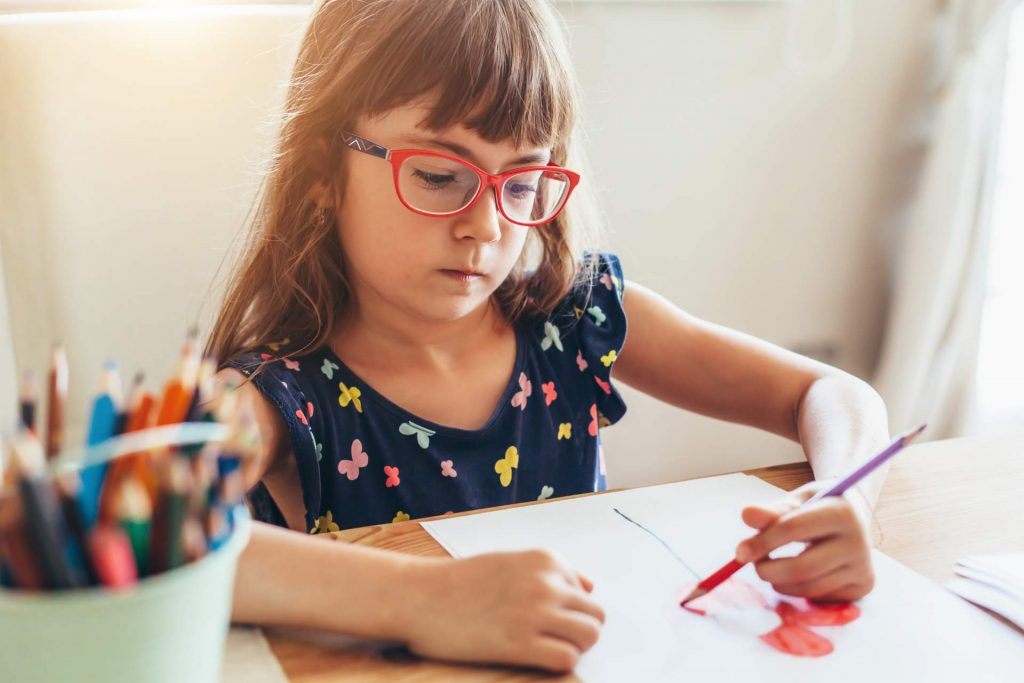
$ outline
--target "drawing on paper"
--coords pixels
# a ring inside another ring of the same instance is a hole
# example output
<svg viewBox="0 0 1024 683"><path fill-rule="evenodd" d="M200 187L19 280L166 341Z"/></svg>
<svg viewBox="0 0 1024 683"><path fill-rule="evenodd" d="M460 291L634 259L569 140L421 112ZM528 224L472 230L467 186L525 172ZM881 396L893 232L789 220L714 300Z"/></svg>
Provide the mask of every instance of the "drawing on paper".
<svg viewBox="0 0 1024 683"><path fill-rule="evenodd" d="M831 640L808 628L814 626L840 626L856 620L860 615L860 609L851 603L818 604L799 597L795 599L777 597L772 604L761 590L745 581L732 577L709 593L688 603L683 609L691 613L712 618L722 627L734 632L755 637L774 649L793 656L816 657L830 654L834 648ZM643 531L664 547L681 566L693 577L692 581L679 587L673 597L677 605L691 591L702 578L656 533L628 516L617 508L612 508L621 518Z"/></svg>

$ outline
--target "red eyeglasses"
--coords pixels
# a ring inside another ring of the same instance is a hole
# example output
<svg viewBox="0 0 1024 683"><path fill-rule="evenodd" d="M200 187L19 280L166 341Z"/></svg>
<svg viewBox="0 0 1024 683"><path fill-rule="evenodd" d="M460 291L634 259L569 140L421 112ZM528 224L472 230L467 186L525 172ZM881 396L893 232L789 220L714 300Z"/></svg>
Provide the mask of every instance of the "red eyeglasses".
<svg viewBox="0 0 1024 683"><path fill-rule="evenodd" d="M422 215L440 217L454 216L469 210L484 193L488 186L494 186L497 209L503 217L512 223L524 226L537 226L550 222L561 212L580 179L579 174L552 164L513 169L497 175L489 173L457 157L426 150L391 150L357 135L343 131L340 136L345 145L354 150L391 162L397 196L408 209Z"/></svg>

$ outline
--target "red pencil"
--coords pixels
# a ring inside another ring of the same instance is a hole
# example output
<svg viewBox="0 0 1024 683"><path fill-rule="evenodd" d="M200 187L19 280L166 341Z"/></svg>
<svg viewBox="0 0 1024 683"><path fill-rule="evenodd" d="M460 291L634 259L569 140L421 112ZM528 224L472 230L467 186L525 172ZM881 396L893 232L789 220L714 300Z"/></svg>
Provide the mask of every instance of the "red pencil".
<svg viewBox="0 0 1024 683"><path fill-rule="evenodd" d="M842 496L844 492L867 476L898 453L925 429L925 424L916 428L899 434L880 452L855 466L835 483L827 488L820 490L811 498L801 503L798 507L802 508L814 504L821 499L827 497ZM722 583L746 564L733 558L710 576L702 581L680 602L680 606L684 606L689 602L706 594Z"/></svg>
<svg viewBox="0 0 1024 683"><path fill-rule="evenodd" d="M90 533L88 542L92 561L99 579L104 586L114 589L125 588L135 584L139 578L134 555L128 536L120 529L101 523Z"/></svg>

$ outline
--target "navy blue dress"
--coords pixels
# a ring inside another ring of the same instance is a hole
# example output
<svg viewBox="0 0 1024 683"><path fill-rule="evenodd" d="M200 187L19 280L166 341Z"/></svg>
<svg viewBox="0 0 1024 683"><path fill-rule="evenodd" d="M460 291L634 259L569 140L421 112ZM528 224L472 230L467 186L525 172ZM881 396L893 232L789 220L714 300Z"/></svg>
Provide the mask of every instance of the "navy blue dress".
<svg viewBox="0 0 1024 683"><path fill-rule="evenodd" d="M605 470L598 429L619 421L627 408L609 377L626 335L626 319L622 304L623 277L617 257L601 252L595 279L572 292L548 319L525 322L515 327L517 349L515 367L504 392L487 423L477 430L458 429L424 420L393 403L351 371L328 347L296 358L275 358L270 349L233 359L228 365L250 375L261 365L252 382L283 415L302 488L307 530L318 533L605 489ZM271 515L257 505L257 516L282 524L279 513ZM269 498L260 485L265 504Z"/></svg>

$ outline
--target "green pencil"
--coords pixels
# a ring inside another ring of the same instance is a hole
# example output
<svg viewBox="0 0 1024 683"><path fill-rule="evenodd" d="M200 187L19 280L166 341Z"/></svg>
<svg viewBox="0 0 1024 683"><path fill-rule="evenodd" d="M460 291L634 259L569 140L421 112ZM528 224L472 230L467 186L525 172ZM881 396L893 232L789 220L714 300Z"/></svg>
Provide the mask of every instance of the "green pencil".
<svg viewBox="0 0 1024 683"><path fill-rule="evenodd" d="M150 570L149 550L153 507L146 490L133 476L124 480L118 493L116 512L118 524L129 540L140 577L148 575Z"/></svg>

